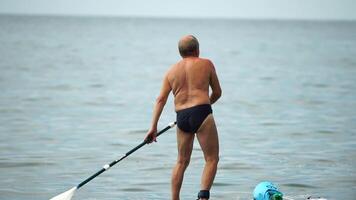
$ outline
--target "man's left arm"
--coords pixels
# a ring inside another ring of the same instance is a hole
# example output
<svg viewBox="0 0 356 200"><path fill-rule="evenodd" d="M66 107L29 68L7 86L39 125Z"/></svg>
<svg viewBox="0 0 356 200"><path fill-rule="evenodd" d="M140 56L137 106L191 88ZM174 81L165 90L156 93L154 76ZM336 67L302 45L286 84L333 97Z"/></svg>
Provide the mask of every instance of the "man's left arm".
<svg viewBox="0 0 356 200"><path fill-rule="evenodd" d="M156 100L153 111L153 114L151 126L149 130L146 135L145 140L147 140L151 143L152 141L156 141L157 125L163 109L167 101L169 94L171 90L171 87L168 80L168 72L164 77L163 82L160 93Z"/></svg>

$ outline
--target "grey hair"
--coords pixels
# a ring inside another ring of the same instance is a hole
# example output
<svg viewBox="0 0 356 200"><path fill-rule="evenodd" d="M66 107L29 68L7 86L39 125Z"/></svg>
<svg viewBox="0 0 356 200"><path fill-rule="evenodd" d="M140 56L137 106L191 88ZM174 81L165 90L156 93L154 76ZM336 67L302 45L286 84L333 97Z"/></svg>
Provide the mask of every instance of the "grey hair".
<svg viewBox="0 0 356 200"><path fill-rule="evenodd" d="M199 49L199 43L197 39L197 38L192 35L189 35L189 39L187 40L181 39L178 44L179 51L181 56L184 57L191 56L195 54Z"/></svg>

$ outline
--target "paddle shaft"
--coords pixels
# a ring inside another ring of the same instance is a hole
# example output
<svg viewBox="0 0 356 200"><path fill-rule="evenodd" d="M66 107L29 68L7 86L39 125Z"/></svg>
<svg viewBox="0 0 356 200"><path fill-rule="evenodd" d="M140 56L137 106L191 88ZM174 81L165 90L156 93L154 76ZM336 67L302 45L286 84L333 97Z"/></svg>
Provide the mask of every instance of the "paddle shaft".
<svg viewBox="0 0 356 200"><path fill-rule="evenodd" d="M117 160L115 160L110 163L103 166L103 168L79 184L77 185L77 189L78 189L83 186L90 181L104 172L119 162L127 157L131 154L133 153L145 145L148 144L148 140L146 140L142 142L142 143L135 147L131 150L127 152L124 156ZM156 136L157 137L171 128L177 123L175 122L173 123L172 123L157 133Z"/></svg>

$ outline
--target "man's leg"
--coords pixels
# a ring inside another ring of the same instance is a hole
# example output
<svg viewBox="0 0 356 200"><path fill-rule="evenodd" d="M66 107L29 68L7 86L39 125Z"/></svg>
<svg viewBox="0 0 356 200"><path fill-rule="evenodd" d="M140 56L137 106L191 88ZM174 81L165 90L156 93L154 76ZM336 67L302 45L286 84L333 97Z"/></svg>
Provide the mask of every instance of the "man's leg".
<svg viewBox="0 0 356 200"><path fill-rule="evenodd" d="M200 144L202 150L204 154L205 161L205 165L201 180L201 190L210 190L214 180L217 169L217 165L219 160L219 146L218 135L214 119L212 114L210 114L204 121L199 129L197 133L197 138Z"/></svg>
<svg viewBox="0 0 356 200"><path fill-rule="evenodd" d="M179 200L179 194L181 187L184 175L185 170L189 164L192 151L193 147L194 138L194 134L190 133L187 133L177 128L177 139L178 155L177 162L174 168L173 168L171 184L172 194L172 200Z"/></svg>

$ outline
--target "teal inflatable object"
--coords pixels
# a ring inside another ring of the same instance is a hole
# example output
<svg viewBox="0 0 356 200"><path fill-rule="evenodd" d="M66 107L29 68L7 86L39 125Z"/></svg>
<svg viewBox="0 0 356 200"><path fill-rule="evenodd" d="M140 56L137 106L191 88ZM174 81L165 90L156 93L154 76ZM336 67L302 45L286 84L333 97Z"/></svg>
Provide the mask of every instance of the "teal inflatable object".
<svg viewBox="0 0 356 200"><path fill-rule="evenodd" d="M253 194L254 200L281 200L283 199L283 195L273 183L266 181L259 183L255 188Z"/></svg>

